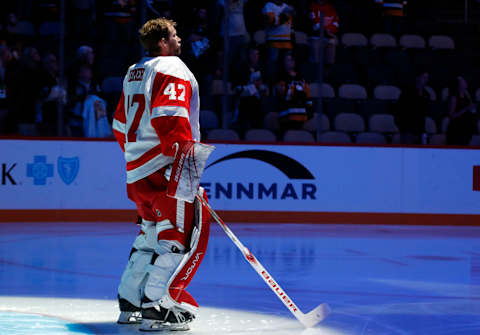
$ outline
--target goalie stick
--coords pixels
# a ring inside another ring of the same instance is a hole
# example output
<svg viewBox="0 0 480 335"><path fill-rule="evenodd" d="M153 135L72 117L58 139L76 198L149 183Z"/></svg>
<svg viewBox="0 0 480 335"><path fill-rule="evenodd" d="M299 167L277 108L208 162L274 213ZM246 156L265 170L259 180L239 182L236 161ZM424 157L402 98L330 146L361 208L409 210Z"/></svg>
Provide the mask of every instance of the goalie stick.
<svg viewBox="0 0 480 335"><path fill-rule="evenodd" d="M240 241L223 221L219 216L203 198L201 195L197 194L196 197L208 210L217 223L222 227L225 232L240 250L249 263L277 296L294 316L307 328L313 327L326 318L329 314L331 310L327 303L321 304L309 312L305 314L295 305L293 301L266 270L250 251Z"/></svg>

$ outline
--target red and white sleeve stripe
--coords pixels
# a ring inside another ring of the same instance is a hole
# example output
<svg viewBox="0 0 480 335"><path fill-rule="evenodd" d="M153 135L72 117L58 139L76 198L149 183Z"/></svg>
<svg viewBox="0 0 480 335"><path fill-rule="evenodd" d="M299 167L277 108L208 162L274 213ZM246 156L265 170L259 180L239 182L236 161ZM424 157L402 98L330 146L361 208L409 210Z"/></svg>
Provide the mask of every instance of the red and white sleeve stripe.
<svg viewBox="0 0 480 335"><path fill-rule="evenodd" d="M189 119L190 115L190 102L192 94L192 90L190 82L179 78L161 73L157 73L155 77L152 92L151 117L151 123L159 138L162 148L162 153L167 156L175 156L175 150L174 144L179 142L179 144L192 139L192 133Z"/></svg>

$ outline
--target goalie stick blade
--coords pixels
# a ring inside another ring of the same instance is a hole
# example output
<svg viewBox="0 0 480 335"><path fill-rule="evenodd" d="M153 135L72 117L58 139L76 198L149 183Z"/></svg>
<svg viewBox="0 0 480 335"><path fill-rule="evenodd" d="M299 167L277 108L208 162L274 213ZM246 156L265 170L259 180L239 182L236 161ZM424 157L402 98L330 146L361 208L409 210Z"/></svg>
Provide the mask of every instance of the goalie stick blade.
<svg viewBox="0 0 480 335"><path fill-rule="evenodd" d="M327 303L323 303L308 313L304 315L304 317L300 320L303 325L307 328L311 328L318 324L318 323L322 321L330 314L331 310L331 309Z"/></svg>

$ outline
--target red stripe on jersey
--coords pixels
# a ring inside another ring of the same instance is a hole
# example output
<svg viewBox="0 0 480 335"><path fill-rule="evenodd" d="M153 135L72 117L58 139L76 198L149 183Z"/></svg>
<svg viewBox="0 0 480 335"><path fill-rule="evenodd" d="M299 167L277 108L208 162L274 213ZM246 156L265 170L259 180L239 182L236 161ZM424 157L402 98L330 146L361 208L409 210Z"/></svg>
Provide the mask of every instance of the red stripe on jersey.
<svg viewBox="0 0 480 335"><path fill-rule="evenodd" d="M155 77L152 92L152 98L151 109L163 106L180 106L186 108L190 114L190 102L192 94L192 91L190 82L179 78L161 73L157 73Z"/></svg>
<svg viewBox="0 0 480 335"><path fill-rule="evenodd" d="M180 144L186 141L192 140L192 136L191 127L190 123L188 119L184 117L174 116L164 116L160 117L157 117L151 120L151 123L157 134L159 138L161 143L162 151L164 155L173 157L175 154L174 143L178 143Z"/></svg>
<svg viewBox="0 0 480 335"><path fill-rule="evenodd" d="M126 168L128 172L129 171L130 171L141 166L156 156L162 153L162 145L160 144L151 149L135 160L133 161L127 162Z"/></svg>
<svg viewBox="0 0 480 335"><path fill-rule="evenodd" d="M125 151L125 136L124 134L120 132L115 129L113 129L113 133L123 152Z"/></svg>
<svg viewBox="0 0 480 335"><path fill-rule="evenodd" d="M118 103L114 114L114 118L122 123L126 124L126 115L124 105L124 96L123 89L122 91L119 103Z"/></svg>

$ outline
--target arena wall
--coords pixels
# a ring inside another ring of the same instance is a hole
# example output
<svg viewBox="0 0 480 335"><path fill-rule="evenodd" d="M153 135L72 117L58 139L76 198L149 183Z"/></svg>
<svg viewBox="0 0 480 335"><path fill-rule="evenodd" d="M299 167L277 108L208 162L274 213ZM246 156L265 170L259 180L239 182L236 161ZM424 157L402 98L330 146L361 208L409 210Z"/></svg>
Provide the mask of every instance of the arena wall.
<svg viewBox="0 0 480 335"><path fill-rule="evenodd" d="M460 224L477 225L480 220L480 148L419 147L246 144L219 143L210 158L201 183L207 191L211 204L227 222L260 222L386 224ZM135 221L135 207L126 197L125 186L124 159L118 145L112 141L2 139L0 143L1 178L0 183L0 222L26 221Z"/></svg>

